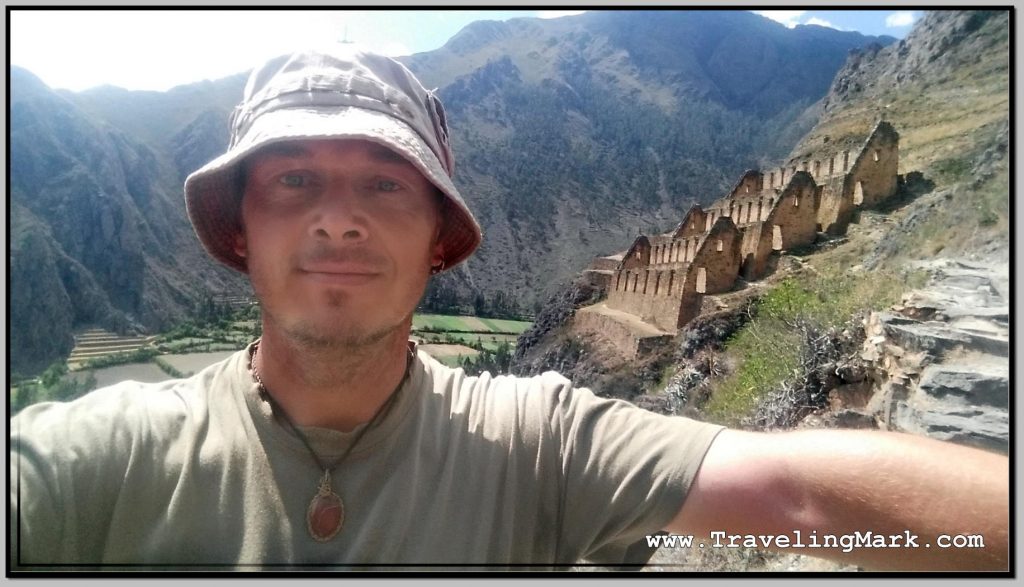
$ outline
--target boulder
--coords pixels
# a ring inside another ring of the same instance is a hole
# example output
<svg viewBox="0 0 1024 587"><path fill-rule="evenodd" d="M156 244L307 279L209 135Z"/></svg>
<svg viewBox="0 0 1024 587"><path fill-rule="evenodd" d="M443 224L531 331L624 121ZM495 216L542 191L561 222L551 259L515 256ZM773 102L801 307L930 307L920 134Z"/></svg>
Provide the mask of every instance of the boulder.
<svg viewBox="0 0 1024 587"><path fill-rule="evenodd" d="M1007 276L1003 268L978 265L956 260L940 259L919 264L932 276L926 288L909 293L893 311L873 313L866 322L867 336L860 356L873 364L872 379L879 389L867 404L867 410L878 417L885 427L989 449L1007 451L1009 438L1009 345Z"/></svg>

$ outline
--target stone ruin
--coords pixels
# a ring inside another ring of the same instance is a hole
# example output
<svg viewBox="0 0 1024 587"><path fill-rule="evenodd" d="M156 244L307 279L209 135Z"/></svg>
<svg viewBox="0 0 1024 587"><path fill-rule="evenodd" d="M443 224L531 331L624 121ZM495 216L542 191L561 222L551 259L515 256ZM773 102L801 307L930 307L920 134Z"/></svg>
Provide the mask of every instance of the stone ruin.
<svg viewBox="0 0 1024 587"><path fill-rule="evenodd" d="M784 166L767 172L747 170L730 193L704 209L694 205L672 231L654 236L639 235L626 252L595 259L583 275L608 293L605 302L577 312L576 328L581 331L594 331L615 344L630 357L644 351L645 338L671 336L700 313L704 296L731 291L739 278L752 282L769 275L780 252L815 243L819 233L843 235L858 210L878 205L898 191L899 136L891 124L881 120L859 147L847 142L832 145L829 151L791 158Z"/></svg>

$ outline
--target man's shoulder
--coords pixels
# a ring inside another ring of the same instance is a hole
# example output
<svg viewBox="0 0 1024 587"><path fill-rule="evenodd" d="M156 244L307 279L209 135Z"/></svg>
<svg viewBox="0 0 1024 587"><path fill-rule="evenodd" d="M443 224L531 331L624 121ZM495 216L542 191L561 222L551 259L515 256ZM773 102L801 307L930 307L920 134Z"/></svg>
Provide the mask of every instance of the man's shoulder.
<svg viewBox="0 0 1024 587"><path fill-rule="evenodd" d="M469 375L461 368L449 367L425 353L421 353L421 359L430 375L430 382L435 393L459 397L482 399L490 394L494 394L511 397L519 394L544 395L556 398L573 390L573 382L558 372L550 371L535 375L493 374L487 370L478 375Z"/></svg>
<svg viewBox="0 0 1024 587"><path fill-rule="evenodd" d="M210 400L232 385L232 376L239 358L237 353L188 377L155 382L123 381L95 389L74 400L63 402L42 402L27 407L11 419L11 432L32 435L55 430L68 429L84 433L91 432L105 436L143 426L149 428L167 428L208 411Z"/></svg>

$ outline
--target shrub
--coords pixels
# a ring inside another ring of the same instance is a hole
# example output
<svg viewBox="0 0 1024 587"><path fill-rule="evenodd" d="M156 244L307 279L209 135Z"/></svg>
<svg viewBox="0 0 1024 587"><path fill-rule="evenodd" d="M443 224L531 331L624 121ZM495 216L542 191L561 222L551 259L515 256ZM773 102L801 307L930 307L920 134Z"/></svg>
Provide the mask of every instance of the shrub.
<svg viewBox="0 0 1024 587"><path fill-rule="evenodd" d="M845 326L867 310L884 308L898 301L901 293L922 280L920 273L900 274L879 271L870 273L828 272L808 277L795 276L786 279L763 296L757 305L755 317L727 341L724 352L738 365L733 372L713 385L710 397L703 409L708 419L735 426L751 417L764 397L769 393L786 387L807 376L807 357L814 354L808 347L807 332L822 332Z"/></svg>

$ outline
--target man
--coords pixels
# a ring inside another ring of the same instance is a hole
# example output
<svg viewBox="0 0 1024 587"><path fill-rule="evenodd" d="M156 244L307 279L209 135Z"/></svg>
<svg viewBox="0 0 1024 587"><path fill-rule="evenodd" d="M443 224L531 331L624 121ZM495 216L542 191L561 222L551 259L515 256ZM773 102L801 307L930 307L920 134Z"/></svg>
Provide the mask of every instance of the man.
<svg viewBox="0 0 1024 587"><path fill-rule="evenodd" d="M128 381L69 403L32 406L11 421L14 562L28 569L52 565L217 565L233 568L389 568L393 565L570 565L582 559L612 564L636 561L637 541L660 530L707 537L711 547L736 535L789 536L791 541L764 544L880 568L931 569L1007 569L1008 461L997 455L905 435L835 431L759 435L647 412L625 402L604 400L551 372L535 378L470 378L427 357L408 342L413 311L431 275L466 260L482 239L479 227L451 180L453 160L443 106L405 67L386 57L341 49L336 54L302 53L271 60L253 71L232 121L229 151L186 179L188 214L203 245L214 258L249 275L263 311L263 337L248 348L188 379L148 385ZM813 536L883 535L889 547L800 549ZM983 535L984 548L939 548L939 535Z"/></svg>

